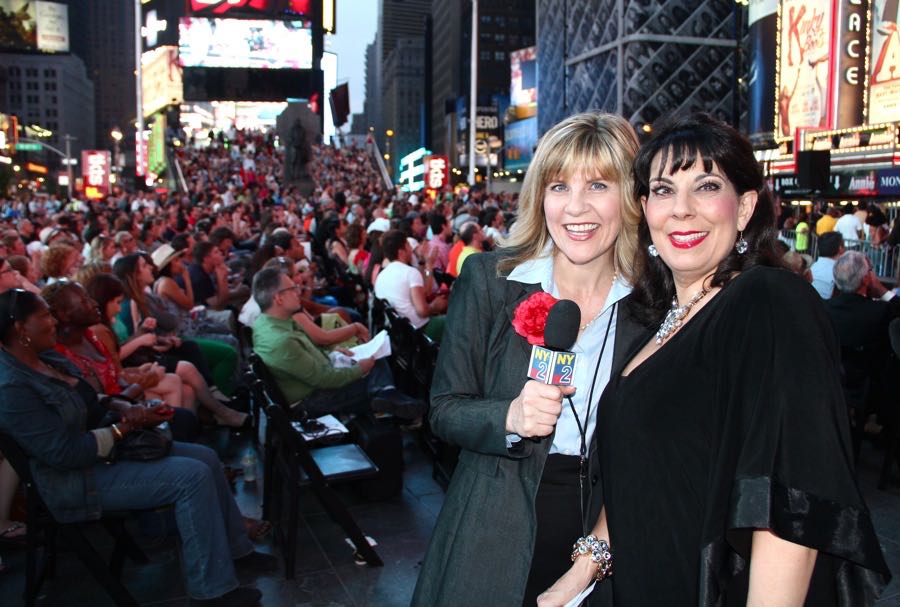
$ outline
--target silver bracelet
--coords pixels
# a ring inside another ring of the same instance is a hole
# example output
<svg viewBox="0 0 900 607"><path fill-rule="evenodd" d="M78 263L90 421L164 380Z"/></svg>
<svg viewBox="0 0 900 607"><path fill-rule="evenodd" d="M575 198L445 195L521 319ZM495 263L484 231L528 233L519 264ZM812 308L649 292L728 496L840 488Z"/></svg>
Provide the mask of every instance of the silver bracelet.
<svg viewBox="0 0 900 607"><path fill-rule="evenodd" d="M579 557L584 556L589 556L591 561L597 565L597 570L594 576L596 581L601 581L611 576L613 572L613 559L608 542L604 540L600 540L593 535L578 538L573 547L571 558L573 562Z"/></svg>

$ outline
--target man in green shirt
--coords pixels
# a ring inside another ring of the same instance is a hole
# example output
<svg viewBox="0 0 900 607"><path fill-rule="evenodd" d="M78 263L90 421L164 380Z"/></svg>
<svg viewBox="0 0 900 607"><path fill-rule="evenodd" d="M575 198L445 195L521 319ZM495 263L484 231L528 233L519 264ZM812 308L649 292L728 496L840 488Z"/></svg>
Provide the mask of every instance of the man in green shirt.
<svg viewBox="0 0 900 607"><path fill-rule="evenodd" d="M263 312L252 325L254 350L271 371L286 398L313 417L331 413L360 413L370 410L390 413L402 419L416 419L425 413L425 404L400 392L394 387L392 373L386 360L365 359L350 367L337 368L331 363L327 351L314 344L303 330L291 318L301 308L299 287L278 268L266 268L257 273L253 281L253 296Z"/></svg>

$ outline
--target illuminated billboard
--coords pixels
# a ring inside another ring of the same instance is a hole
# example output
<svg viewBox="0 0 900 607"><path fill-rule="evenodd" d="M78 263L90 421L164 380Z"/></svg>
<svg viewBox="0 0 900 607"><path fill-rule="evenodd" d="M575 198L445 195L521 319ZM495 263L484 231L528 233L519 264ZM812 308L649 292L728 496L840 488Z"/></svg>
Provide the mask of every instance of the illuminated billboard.
<svg viewBox="0 0 900 607"><path fill-rule="evenodd" d="M110 173L111 167L110 152L105 150L83 150L82 155L82 172L85 196L92 200L102 199L110 193Z"/></svg>
<svg viewBox="0 0 900 607"><path fill-rule="evenodd" d="M49 52L69 52L68 5L53 2L26 0L0 0L0 48L15 50L35 50Z"/></svg>
<svg viewBox="0 0 900 607"><path fill-rule="evenodd" d="M537 48L533 46L519 50L510 52L511 76L510 105L515 108L516 118L521 119L536 115L537 107Z"/></svg>
<svg viewBox="0 0 900 607"><path fill-rule="evenodd" d="M335 33L335 0L187 0L188 13L197 16L222 17L262 17L283 18L300 17L311 18L315 17L314 12L321 5L321 22L323 30L328 33Z"/></svg>
<svg viewBox="0 0 900 607"><path fill-rule="evenodd" d="M900 19L897 1L875 0L872 3L871 22L871 53L869 63L869 109L868 122L874 124L900 120L900 70L897 65L900 60L900 38L898 38L898 23Z"/></svg>
<svg viewBox="0 0 900 607"><path fill-rule="evenodd" d="M831 81L832 65L831 45L832 41L832 3L819 0L782 0L779 11L778 60L779 69L776 86L775 125L776 137L782 139L792 137L797 128L828 128L832 127L831 105L832 85Z"/></svg>
<svg viewBox="0 0 900 607"><path fill-rule="evenodd" d="M182 69L178 61L178 49L173 46L162 46L144 53L141 58L142 68L142 91L143 115L147 116L164 107L171 104L180 104L183 100L183 92Z"/></svg>
<svg viewBox="0 0 900 607"><path fill-rule="evenodd" d="M285 13L291 13L303 15L309 15L312 8L312 0L188 0L188 6L191 13L199 15L213 15L217 16L241 14L270 15Z"/></svg>
<svg viewBox="0 0 900 607"><path fill-rule="evenodd" d="M190 18L181 18L179 25L179 53L181 65L187 67L272 69L312 69L312 32L307 23L300 21L281 21L246 19L214 19Z"/></svg>

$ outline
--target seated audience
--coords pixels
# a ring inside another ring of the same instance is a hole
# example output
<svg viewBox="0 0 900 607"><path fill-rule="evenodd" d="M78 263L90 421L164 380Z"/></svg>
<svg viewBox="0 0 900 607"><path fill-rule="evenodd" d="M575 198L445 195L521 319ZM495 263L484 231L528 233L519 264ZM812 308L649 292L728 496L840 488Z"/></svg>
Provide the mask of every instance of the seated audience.
<svg viewBox="0 0 900 607"><path fill-rule="evenodd" d="M221 310L232 305L240 306L245 302L249 294L245 285L237 285L233 289L228 280L228 267L225 263L225 258L220 248L211 242L196 242L193 251L193 263L188 266L188 272L190 279L195 305L204 305L216 310ZM184 282L184 278L177 276L176 281Z"/></svg>
<svg viewBox="0 0 900 607"><path fill-rule="evenodd" d="M101 425L106 413L96 391L84 379L78 369L54 351L57 327L47 305L38 295L18 290L0 295L0 338L4 347L0 353L0 431L9 434L31 459L31 472L49 510L61 523L98 519L105 510L147 509L174 503L188 592L201 606L256 606L262 595L257 589L240 587L236 571L265 572L277 569L275 557L255 552L216 453L206 447L174 441L169 455L148 462L109 458L118 442L135 429L155 426L171 417L171 410L162 405L150 408L115 399L103 399L120 419L111 425Z"/></svg>
<svg viewBox="0 0 900 607"><path fill-rule="evenodd" d="M843 236L838 232L827 232L819 236L818 243L818 259L811 265L812 284L822 298L827 300L832 297L834 289L834 266L836 261L845 251Z"/></svg>
<svg viewBox="0 0 900 607"><path fill-rule="evenodd" d="M71 279L81 265L83 261L80 251L75 247L66 243L54 243L44 252L41 258L42 270L46 284L51 284L61 279Z"/></svg>
<svg viewBox="0 0 900 607"><path fill-rule="evenodd" d="M85 289L88 295L98 307L100 314L100 322L90 327L109 352L117 367L122 371L121 357L126 358L139 347L153 348L159 340L158 336L151 332L139 332L120 346L111 325L117 317L125 295L124 284L113 274L98 274L85 284ZM216 422L225 426L240 428L248 424L249 414L235 411L216 399L203 378L189 361L179 361L174 374L180 379L181 398L185 407L196 414L200 404L213 415ZM160 366L155 363L149 363L151 368ZM146 363L140 367L146 368Z"/></svg>
<svg viewBox="0 0 900 607"><path fill-rule="evenodd" d="M412 258L412 248L402 231L390 230L382 237L382 246L385 256L389 263L379 274L375 283L374 292L376 297L386 301L402 316L410 321L414 328L423 330L428 336L439 342L443 332L444 318L448 301L445 295L439 294L430 303L425 295L430 292L430 286L433 282L433 255L426 260L424 275L417 269L410 265Z"/></svg>
<svg viewBox="0 0 900 607"><path fill-rule="evenodd" d="M425 412L425 404L401 393L393 386L393 377L386 359L375 360L369 357L349 367L337 368L331 361L326 350L317 346L291 317L301 308L298 286L283 272L276 268L267 268L258 272L253 281L253 296L263 312L253 323L253 337L254 349L272 372L286 398L300 411L316 416L334 413L388 412L405 419L416 419Z"/></svg>

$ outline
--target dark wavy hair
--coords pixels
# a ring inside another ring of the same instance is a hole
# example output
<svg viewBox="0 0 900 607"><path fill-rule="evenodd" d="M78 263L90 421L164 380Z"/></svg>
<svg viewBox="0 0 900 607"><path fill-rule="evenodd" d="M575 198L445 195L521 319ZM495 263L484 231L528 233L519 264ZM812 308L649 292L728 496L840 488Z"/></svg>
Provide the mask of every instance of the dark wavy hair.
<svg viewBox="0 0 900 607"><path fill-rule="evenodd" d="M101 323L110 327L110 320L106 316L106 307L108 303L117 297L125 295L125 289L121 280L113 274L109 273L99 273L89 279L84 286L88 294L97 304L101 312Z"/></svg>
<svg viewBox="0 0 900 607"><path fill-rule="evenodd" d="M714 164L723 172L739 196L750 191L758 192L758 200L751 217L742 234L750 247L742 256L733 249L719 264L712 276L710 287L724 287L739 273L758 265L778 267L782 265L774 247L776 239L776 219L773 200L749 141L736 130L705 113L674 116L659 124L651 138L641 147L634 161L635 201L648 197L653 161L659 156L659 171L668 170L669 175L692 168L697 162L701 162L705 172L711 172ZM660 322L669 308L676 291L671 271L659 257L650 257L648 250L651 240L646 217L642 214L638 227L637 278L632 295L632 311L636 319L650 326Z"/></svg>

